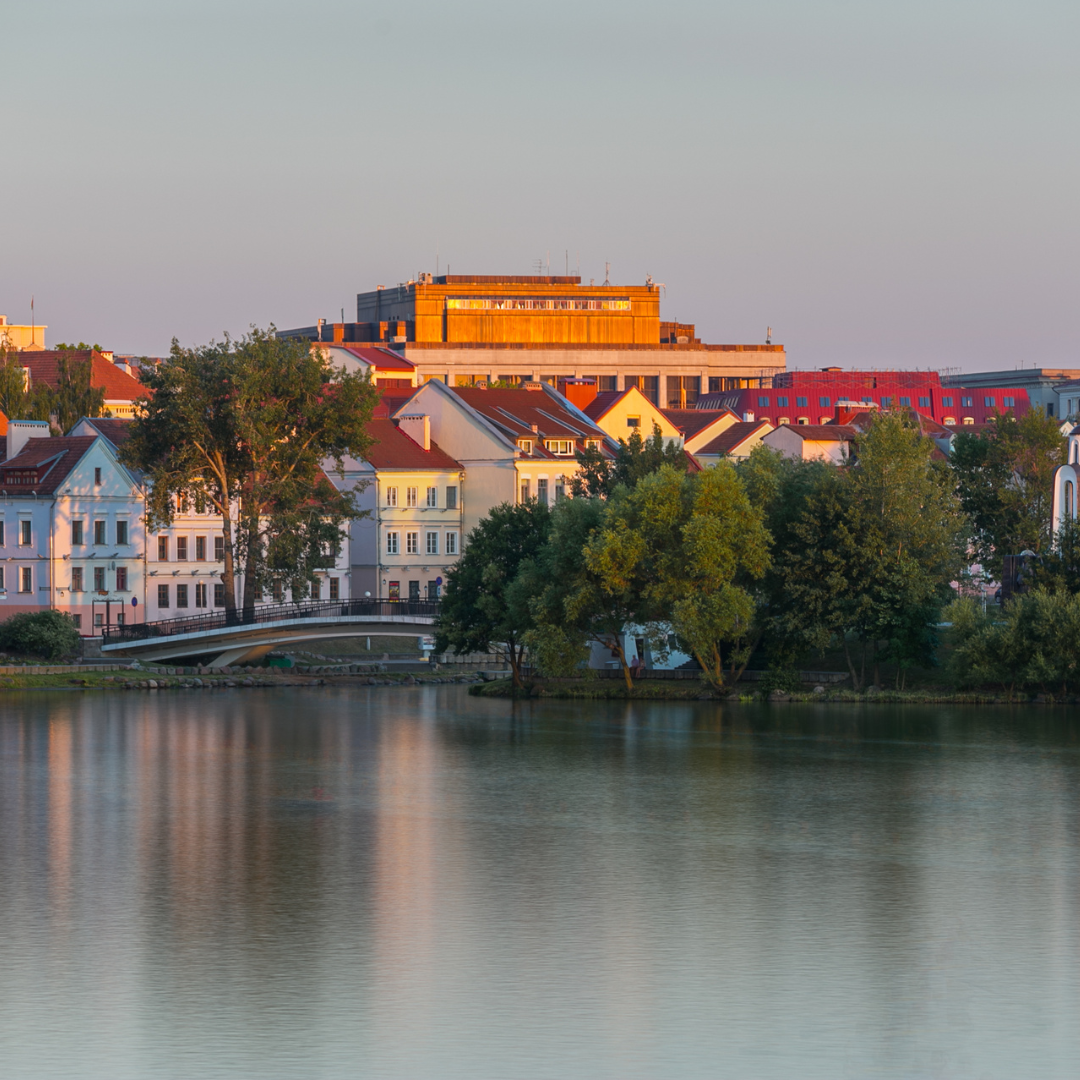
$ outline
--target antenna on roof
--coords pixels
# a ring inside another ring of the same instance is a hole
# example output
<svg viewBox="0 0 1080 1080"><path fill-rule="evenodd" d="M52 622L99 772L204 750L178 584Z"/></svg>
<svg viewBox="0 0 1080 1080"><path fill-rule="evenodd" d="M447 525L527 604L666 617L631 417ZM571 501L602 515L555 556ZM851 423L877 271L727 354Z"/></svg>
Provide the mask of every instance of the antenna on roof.
<svg viewBox="0 0 1080 1080"><path fill-rule="evenodd" d="M604 286L610 286L610 262L605 262L605 277Z"/></svg>
<svg viewBox="0 0 1080 1080"><path fill-rule="evenodd" d="M767 329L766 344L771 344L771 337L772 329L770 325Z"/></svg>

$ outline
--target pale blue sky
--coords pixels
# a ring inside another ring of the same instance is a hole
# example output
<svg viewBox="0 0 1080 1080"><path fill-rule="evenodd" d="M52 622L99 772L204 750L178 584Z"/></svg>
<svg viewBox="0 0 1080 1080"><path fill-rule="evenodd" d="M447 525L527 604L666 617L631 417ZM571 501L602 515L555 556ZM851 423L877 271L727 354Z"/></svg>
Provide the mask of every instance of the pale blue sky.
<svg viewBox="0 0 1080 1080"><path fill-rule="evenodd" d="M434 270L437 249L442 271L528 274L539 257L602 280L607 259L615 282L641 283L648 272L668 286L664 317L693 321L712 342L760 342L769 323L795 366L858 365L1012 367L1020 363L1080 364L1076 310L1079 238L1080 3L1057 0L908 0L904 3L689 0L516 4L486 0L402 5L280 0L0 0L0 312L24 322L32 293L52 341L83 338L123 352L164 353L173 334L189 345L272 321L283 327L354 315L356 292Z"/></svg>

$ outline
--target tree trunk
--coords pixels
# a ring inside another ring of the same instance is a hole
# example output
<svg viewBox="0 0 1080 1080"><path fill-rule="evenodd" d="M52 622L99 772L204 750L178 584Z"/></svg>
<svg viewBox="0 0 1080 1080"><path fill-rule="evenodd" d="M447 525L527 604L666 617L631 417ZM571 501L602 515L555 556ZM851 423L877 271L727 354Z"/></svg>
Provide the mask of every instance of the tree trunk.
<svg viewBox="0 0 1080 1080"><path fill-rule="evenodd" d="M633 691L633 683L632 674L626 660L625 651L619 641L617 636L613 639L604 639L609 643L613 642L613 646L621 665L623 673L625 684L628 691Z"/></svg>
<svg viewBox="0 0 1080 1080"><path fill-rule="evenodd" d="M507 656L511 667L512 677L512 686L516 689L523 689L524 686L521 674L521 663L524 651L524 647L516 648L512 642L507 642L508 648Z"/></svg>
<svg viewBox="0 0 1080 1080"><path fill-rule="evenodd" d="M844 655L849 669L853 684L853 689L857 691L861 688L857 673L852 659L846 635L842 637Z"/></svg>
<svg viewBox="0 0 1080 1080"><path fill-rule="evenodd" d="M223 585L225 614L227 623L235 624L237 615L235 588L234 556L233 535L231 516L227 510L222 514L222 532L224 540L224 567L221 577Z"/></svg>
<svg viewBox="0 0 1080 1080"><path fill-rule="evenodd" d="M258 531L258 516L245 511L243 518L244 541L243 546L247 553L243 585L242 619L245 624L254 622L256 595L256 585L259 574L261 553L260 538Z"/></svg>

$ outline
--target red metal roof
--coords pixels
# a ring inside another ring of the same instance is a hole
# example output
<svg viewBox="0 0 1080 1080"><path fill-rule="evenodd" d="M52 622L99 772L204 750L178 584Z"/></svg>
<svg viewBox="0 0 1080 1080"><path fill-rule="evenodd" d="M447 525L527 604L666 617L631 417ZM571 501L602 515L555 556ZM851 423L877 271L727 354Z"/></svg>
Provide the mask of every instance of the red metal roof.
<svg viewBox="0 0 1080 1080"><path fill-rule="evenodd" d="M377 469L401 469L405 470L444 469L461 470L462 466L432 441L430 450L425 451L422 446L407 435L389 418L376 418L369 422L367 430L377 440L367 452L366 460Z"/></svg>
<svg viewBox="0 0 1080 1080"><path fill-rule="evenodd" d="M31 382L42 382L54 389L59 385L59 361L63 358L76 362L92 361L91 385L96 388L104 388L107 401L131 401L147 396L148 391L140 382L123 371L100 354L92 350L74 350L68 351L49 350L18 353L20 366L29 369Z"/></svg>
<svg viewBox="0 0 1080 1080"><path fill-rule="evenodd" d="M397 370L412 373L415 369L415 365L395 352L377 347L368 347L338 343L334 343L334 347L344 349L378 370L383 371Z"/></svg>

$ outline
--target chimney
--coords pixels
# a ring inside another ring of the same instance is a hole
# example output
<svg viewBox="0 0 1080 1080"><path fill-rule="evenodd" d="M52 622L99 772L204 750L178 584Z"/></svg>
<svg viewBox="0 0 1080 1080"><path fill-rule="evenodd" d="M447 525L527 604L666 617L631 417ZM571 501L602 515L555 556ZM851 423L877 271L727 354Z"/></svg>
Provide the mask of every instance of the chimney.
<svg viewBox="0 0 1080 1080"><path fill-rule="evenodd" d="M50 433L49 423L45 421L21 420L10 420L8 424L7 437L7 461L18 455L31 438L48 438Z"/></svg>
<svg viewBox="0 0 1080 1080"><path fill-rule="evenodd" d="M398 426L401 431L420 445L426 451L431 450L430 423L430 418L427 414L417 416L404 416L399 418Z"/></svg>
<svg viewBox="0 0 1080 1080"><path fill-rule="evenodd" d="M560 380L559 389L570 403L583 410L590 404L597 395L596 383L590 380L572 379Z"/></svg>

